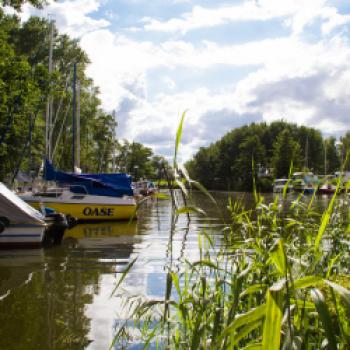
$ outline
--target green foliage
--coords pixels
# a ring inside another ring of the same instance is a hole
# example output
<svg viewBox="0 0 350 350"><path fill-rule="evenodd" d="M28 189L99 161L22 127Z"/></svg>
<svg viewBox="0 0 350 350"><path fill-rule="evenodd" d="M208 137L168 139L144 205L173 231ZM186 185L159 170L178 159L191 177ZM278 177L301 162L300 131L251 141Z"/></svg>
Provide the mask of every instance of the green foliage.
<svg viewBox="0 0 350 350"><path fill-rule="evenodd" d="M285 177L283 178L288 178L289 170L292 163L295 168L300 168L301 164L301 150L300 146L297 142L293 140L289 130L285 129L278 135L273 147L272 167L274 168L274 174L276 178Z"/></svg>
<svg viewBox="0 0 350 350"><path fill-rule="evenodd" d="M11 46L0 35L0 134L0 161L2 165L0 169L0 179L6 179L16 167L20 157L22 150L28 139L31 120L34 119L38 109L41 105L39 83L25 58L20 56L16 56ZM37 134L33 136L37 138Z"/></svg>
<svg viewBox="0 0 350 350"><path fill-rule="evenodd" d="M340 143L341 161L343 165L344 163L344 170L350 170L350 156L349 158L350 150L350 132L347 132L344 136L340 138Z"/></svg>
<svg viewBox="0 0 350 350"><path fill-rule="evenodd" d="M2 164L0 171L0 181L10 181L19 168L33 175L38 173L44 154L45 114L47 97L51 96L52 101L53 117L51 137L53 161L57 167L63 170L72 170L72 68L74 63L78 62L78 79L80 83L80 91L81 119L80 124L81 166L84 171L94 172L111 170L117 144L114 137L116 123L113 117L102 111L98 97L99 91L93 84L92 80L86 77L85 70L89 60L85 52L81 49L77 40L70 39L67 35L61 35L55 28L53 42L53 62L54 70L50 76L48 72L49 39L50 23L45 19L33 17L22 24L18 17L6 15L0 11L0 142L0 160ZM15 7L22 1L14 1L10 3ZM30 129L30 124L35 120L34 128ZM32 1L37 5L41 2Z"/></svg>
<svg viewBox="0 0 350 350"><path fill-rule="evenodd" d="M293 170L300 170L307 168L317 173L324 173L324 167L325 143L320 132L312 128L302 127L282 121L278 121L270 124L263 123L240 127L229 132L216 142L205 148L203 146L186 165L191 176L197 179L209 189L245 191L251 191L254 177L258 188L260 181L262 191L271 190L272 186L266 188L269 180L265 180L267 171L271 181L274 176L281 177L288 176L291 165L293 163ZM326 141L328 157L328 172L339 169L339 155L335 143L335 138ZM251 166L254 159L255 168ZM344 137L344 145L347 142Z"/></svg>
<svg viewBox="0 0 350 350"><path fill-rule="evenodd" d="M161 349L299 349L347 349L350 345L348 318L350 291L343 285L336 284L343 276L348 282L348 235L347 231L349 202L347 198L337 201L336 193L322 217L312 209L312 202L306 205L301 196L289 204L283 197L276 196L273 203L266 203L260 195L254 209L247 209L239 202L229 204L231 220L223 223L222 241L214 243L216 237L210 236L210 221L198 237L199 260L192 262L181 256L174 260L172 254L174 224L170 227L168 249L169 259L164 300L143 300L132 310L130 317L140 329L137 338L131 341L147 345L152 344ZM182 202L174 201L172 223L177 223L179 215L194 213L205 214L191 205L191 192L180 188L180 195L172 193L172 197L182 198ZM113 345L125 344L137 332L125 322L114 339ZM212 201L216 201L200 184L198 188ZM197 182L185 177L188 187ZM188 215L188 227L190 231L191 219ZM179 174L177 167L173 173Z"/></svg>
<svg viewBox="0 0 350 350"><path fill-rule="evenodd" d="M40 8L48 2L45 0L0 0L0 5L5 6L10 6L17 10L21 10L21 8L24 3L28 3L36 7Z"/></svg>
<svg viewBox="0 0 350 350"><path fill-rule="evenodd" d="M143 145L137 142L131 142L131 143L124 139L123 143L118 143L116 147L118 154L116 158L116 161L121 171L123 171L132 174L134 179L137 180L141 178L148 179L153 179L160 178L161 174L163 170L164 166L167 166L167 162L164 158L157 156L153 156L153 152L151 148L143 146Z"/></svg>
<svg viewBox="0 0 350 350"><path fill-rule="evenodd" d="M348 316L350 292L346 287L349 255L345 229L347 222L348 201L339 201L327 208L332 214L326 222L299 198L287 207L283 199L278 197L274 203L259 202L254 210L248 210L236 203L230 205L232 220L223 227L223 241L214 246L213 239L210 235L210 223L199 237L199 260L192 262L183 259L167 266L166 293L164 300L143 300L129 316L139 324L149 323L149 331L143 331L135 341L142 344L158 343L160 349L244 349L248 348L267 349L318 349L324 347L332 349L347 349L350 345L348 333ZM173 212L175 216L201 211L189 205ZM317 233L322 229L322 246ZM123 336L114 341L123 343ZM129 333L126 325L122 332ZM137 334L132 328L129 334ZM172 243L171 232L168 244ZM342 285L338 282L343 275Z"/></svg>
<svg viewBox="0 0 350 350"><path fill-rule="evenodd" d="M333 137L331 137L327 139L326 138L324 142L326 154L326 169L324 169L324 173L327 174L331 174L340 169L340 158L337 150L336 143L336 139Z"/></svg>

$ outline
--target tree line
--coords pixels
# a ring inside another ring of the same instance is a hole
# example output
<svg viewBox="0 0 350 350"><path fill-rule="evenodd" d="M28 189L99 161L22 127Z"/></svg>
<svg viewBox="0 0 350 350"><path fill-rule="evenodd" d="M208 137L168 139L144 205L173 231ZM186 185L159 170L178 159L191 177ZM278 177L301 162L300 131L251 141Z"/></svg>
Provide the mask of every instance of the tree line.
<svg viewBox="0 0 350 350"><path fill-rule="evenodd" d="M256 186L262 190L268 190L271 186L271 178L288 177L292 165L293 171L310 170L317 174L333 173L343 165L345 169L350 170L350 161L345 157L350 148L350 132L341 137L339 142L333 137L324 138L319 130L282 121L277 121L270 124L264 123L255 123L235 129L224 135L221 139L207 147L202 147L186 165L191 177L197 179L209 189L244 191L250 191L253 187L253 178L256 179Z"/></svg>
<svg viewBox="0 0 350 350"><path fill-rule="evenodd" d="M90 78L86 76L85 71L89 61L87 54L80 48L78 41L60 33L54 27L52 44L53 70L49 73L49 57L51 21L37 17L32 17L26 22L22 23L17 15L6 15L0 6L0 175L0 181L12 182L20 169L33 177L38 174L45 154L45 114L49 97L52 102L52 121L50 127L51 153L54 165L61 170L72 170L72 120L73 98L72 83L73 65L77 63L77 77L80 87L80 162L82 169L86 172L126 171L138 177L156 177L161 159L153 155L152 150L136 142L119 141L115 139L116 119L102 110L98 89ZM19 10L25 1L19 0L0 0L0 5L7 5ZM33 0L27 2L39 7L45 4L45 1Z"/></svg>

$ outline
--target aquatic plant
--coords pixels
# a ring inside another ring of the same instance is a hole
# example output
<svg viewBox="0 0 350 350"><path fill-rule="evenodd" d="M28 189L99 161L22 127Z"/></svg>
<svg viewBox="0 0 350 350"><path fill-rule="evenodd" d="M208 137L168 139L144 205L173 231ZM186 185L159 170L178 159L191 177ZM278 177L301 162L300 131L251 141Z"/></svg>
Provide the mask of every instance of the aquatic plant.
<svg viewBox="0 0 350 350"><path fill-rule="evenodd" d="M138 296L127 296L125 301L131 311L130 318L120 327L110 348L125 348L137 341L143 348L176 349L260 349L264 350L285 349L348 349L350 345L350 310L349 243L348 213L349 203L347 196L340 197L336 192L321 216L313 207L313 196L307 203L302 195L290 203L285 190L282 195L277 195L273 203L266 203L260 193L255 193L255 208L246 208L242 202L228 202L230 221L221 216L223 224L223 240L217 245L210 233L210 225L198 235L199 260L193 262L181 256L175 263L172 258L167 266L166 285L164 299L146 300ZM171 255L173 231L179 215L187 215L189 227L193 213L206 215L200 208L191 204L191 191L195 188L203 192L214 206L218 207L212 195L198 183L190 179L184 169L180 169L176 160L185 115L183 115L176 139L173 176L181 190L171 194L174 208L168 250ZM133 261L119 279L118 287L132 267Z"/></svg>

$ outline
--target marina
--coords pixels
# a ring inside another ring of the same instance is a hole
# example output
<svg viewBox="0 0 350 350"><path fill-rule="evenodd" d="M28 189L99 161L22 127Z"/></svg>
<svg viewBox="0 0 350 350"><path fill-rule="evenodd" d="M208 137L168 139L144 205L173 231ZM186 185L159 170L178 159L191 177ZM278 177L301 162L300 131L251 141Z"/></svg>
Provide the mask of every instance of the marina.
<svg viewBox="0 0 350 350"><path fill-rule="evenodd" d="M336 0L284 1L187 1L0 0L0 350L350 350L350 173L349 88L349 42L350 8Z"/></svg>

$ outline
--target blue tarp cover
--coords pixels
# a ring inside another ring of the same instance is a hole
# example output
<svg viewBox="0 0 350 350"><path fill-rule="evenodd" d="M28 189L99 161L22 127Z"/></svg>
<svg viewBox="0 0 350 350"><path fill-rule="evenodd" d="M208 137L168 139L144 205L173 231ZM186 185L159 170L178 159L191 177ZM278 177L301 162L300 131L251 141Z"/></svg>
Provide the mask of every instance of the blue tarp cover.
<svg viewBox="0 0 350 350"><path fill-rule="evenodd" d="M92 195L99 195L120 197L124 195L133 196L133 191L131 185L131 176L124 173L104 174L80 174L68 173L56 170L48 160L45 160L44 179L48 181L54 181L62 185L69 185L72 192L77 193L88 193Z"/></svg>

